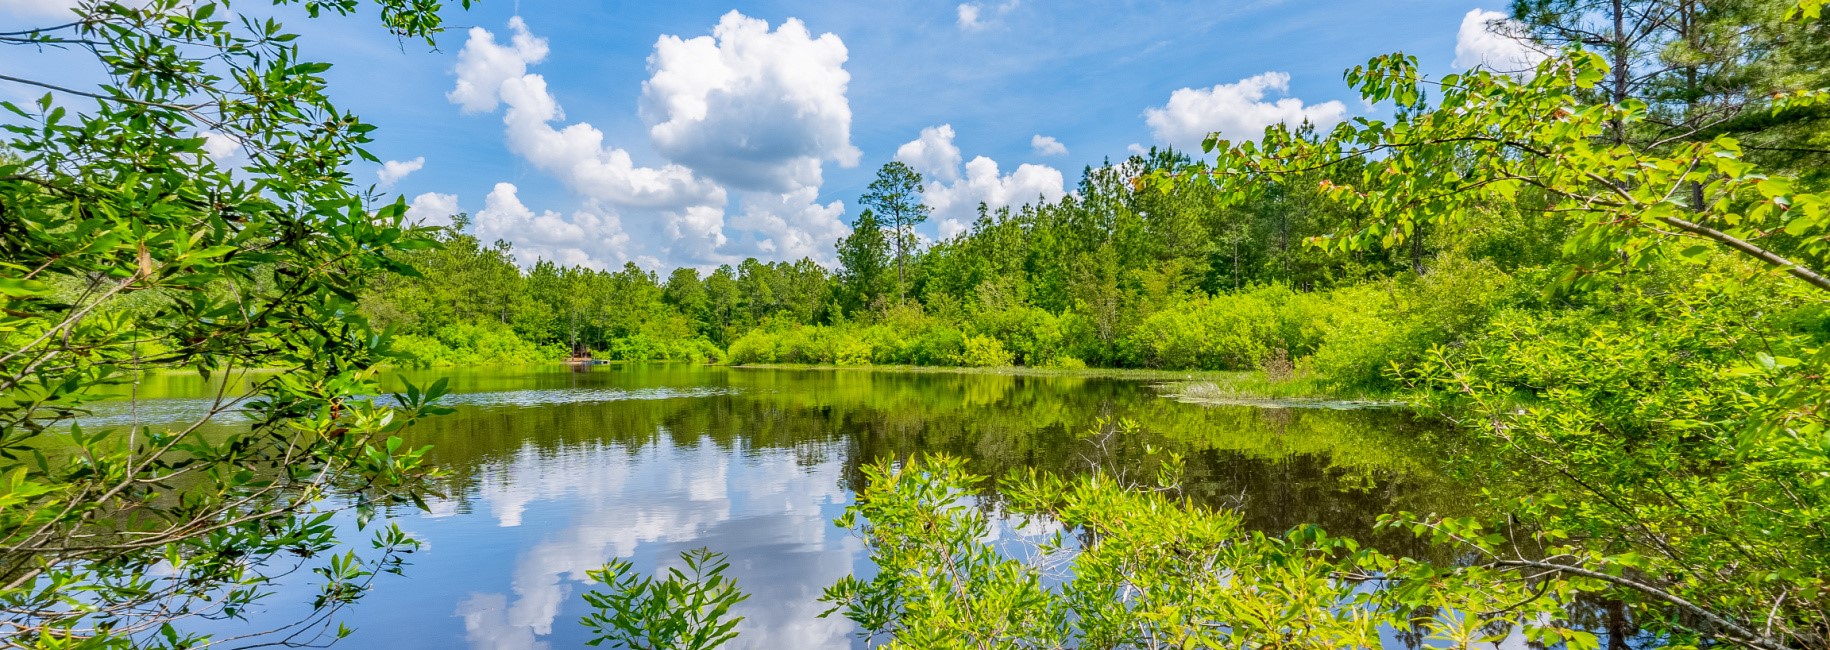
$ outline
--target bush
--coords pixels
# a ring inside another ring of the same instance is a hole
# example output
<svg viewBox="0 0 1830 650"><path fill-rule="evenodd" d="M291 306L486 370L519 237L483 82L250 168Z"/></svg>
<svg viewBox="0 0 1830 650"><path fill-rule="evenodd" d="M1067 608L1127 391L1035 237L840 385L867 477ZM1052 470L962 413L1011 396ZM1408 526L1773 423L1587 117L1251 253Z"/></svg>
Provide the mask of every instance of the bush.
<svg viewBox="0 0 1830 650"><path fill-rule="evenodd" d="M1014 361L1013 356L998 339L980 335L973 335L963 338L962 350L952 359L956 365L967 367L987 367L1010 366Z"/></svg>
<svg viewBox="0 0 1830 650"><path fill-rule="evenodd" d="M1250 289L1239 293L1196 298L1149 315L1127 338L1140 357L1137 361L1146 366L1181 369L1248 370L1256 369L1273 348L1290 346L1281 335L1284 328L1280 312L1294 294L1287 288L1274 285Z"/></svg>
<svg viewBox="0 0 1830 650"><path fill-rule="evenodd" d="M917 365L952 365L964 349L965 337L958 329L946 326L933 326L920 333L902 347L899 362Z"/></svg>
<svg viewBox="0 0 1830 650"><path fill-rule="evenodd" d="M873 348L869 342L858 336L853 332L845 331L836 336L832 349L832 363L841 366L866 366L871 364Z"/></svg>
<svg viewBox="0 0 1830 650"><path fill-rule="evenodd" d="M1038 307L1018 307L978 314L971 323L976 333L997 339L1012 354L1014 363L1026 365L1039 365L1064 352L1065 340L1060 317Z"/></svg>
<svg viewBox="0 0 1830 650"><path fill-rule="evenodd" d="M561 358L563 351L549 346L545 347L523 340L511 329L503 325L487 323L459 323L440 328L433 336L397 335L391 339L392 349L408 360L410 365L423 366L483 365L527 363Z"/></svg>
<svg viewBox="0 0 1830 650"><path fill-rule="evenodd" d="M1318 346L1312 358L1315 370L1331 385L1371 388L1389 386L1388 373L1394 361L1412 359L1422 352L1424 343L1413 329L1404 324L1389 294L1372 285L1335 290L1333 304L1346 308L1332 310L1322 326L1322 344Z"/></svg>
<svg viewBox="0 0 1830 650"><path fill-rule="evenodd" d="M1433 345L1458 345L1481 331L1492 316L1507 301L1508 277L1491 263L1441 257L1431 272L1420 278L1347 288L1332 292L1332 307L1323 322L1323 342L1315 352L1313 365L1331 385L1380 389L1392 387L1392 369L1409 367L1422 360Z"/></svg>
<svg viewBox="0 0 1830 650"><path fill-rule="evenodd" d="M734 364L777 363L775 333L762 330L753 330L732 342L728 351L727 360Z"/></svg>
<svg viewBox="0 0 1830 650"><path fill-rule="evenodd" d="M697 363L716 362L725 357L725 353L714 344L704 338L680 339L663 338L643 333L611 340L606 350L601 351L600 356L606 359L625 361L685 361Z"/></svg>

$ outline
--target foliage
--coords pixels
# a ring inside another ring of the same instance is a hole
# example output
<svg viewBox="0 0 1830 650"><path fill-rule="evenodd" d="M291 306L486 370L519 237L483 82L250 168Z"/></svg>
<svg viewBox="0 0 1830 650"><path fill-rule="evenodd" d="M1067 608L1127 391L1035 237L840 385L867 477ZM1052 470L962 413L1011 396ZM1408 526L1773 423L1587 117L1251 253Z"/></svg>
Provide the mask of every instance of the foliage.
<svg viewBox="0 0 1830 650"><path fill-rule="evenodd" d="M932 209L919 201L923 188L921 175L903 162L893 161L883 165L864 195L860 197L859 203L887 223L891 247L896 256L898 303L906 299L907 263L918 243L914 228L927 220Z"/></svg>
<svg viewBox="0 0 1830 650"><path fill-rule="evenodd" d="M887 272L891 246L884 227L873 211L866 208L852 224L852 232L836 243L839 268L833 279L838 300L844 314L858 314L875 304L884 297L887 291Z"/></svg>
<svg viewBox="0 0 1830 650"><path fill-rule="evenodd" d="M1591 87L1608 73L1601 57L1581 51L1545 62L1528 82L1478 69L1431 84L1441 97L1427 107L1413 57L1382 56L1347 75L1367 101L1393 101L1403 112L1391 123L1361 118L1322 139L1307 139L1273 126L1263 143L1244 143L1223 153L1215 181L1245 175L1296 173L1335 161L1379 156L1351 183L1323 183L1328 195L1367 217L1345 233L1311 240L1324 250L1347 251L1403 245L1424 225L1453 229L1482 214L1481 205L1514 201L1527 188L1552 197L1554 211L1577 224L1563 251L1571 263L1566 280L1587 288L1606 281L1608 272L1627 272L1666 259L1694 259L1718 245L1752 256L1825 290L1830 283L1807 262L1823 256L1828 227L1825 200L1782 177L1770 177L1741 157L1739 145L1728 137L1676 146L1667 154L1602 139L1609 124L1632 125L1646 117L1646 103L1630 99L1617 104L1583 104L1574 91ZM1782 249L1769 248L1756 241L1783 232Z"/></svg>
<svg viewBox="0 0 1830 650"><path fill-rule="evenodd" d="M1544 554L1575 559L1594 570L1632 576L1639 586L1616 595L1642 612L1637 625L1674 642L1696 640L1700 630L1750 645L1816 642L1826 622L1822 609L1830 539L1821 525L1830 515L1830 462L1808 442L1820 426L1813 415L1800 418L1772 388L1781 382L1814 391L1807 378L1820 339L1796 332L1796 324L1823 323L1825 304L1803 285L1769 277L1739 259L1715 258L1698 277L1650 276L1596 298L1585 308L1556 312L1508 312L1462 350L1439 349L1410 372L1409 380L1433 390L1433 406L1485 431L1491 448L1478 450L1480 472L1505 476L1519 498L1511 510L1520 523L1559 543ZM1699 626L1702 610L1726 622ZM1694 605L1669 607L1667 593Z"/></svg>
<svg viewBox="0 0 1830 650"><path fill-rule="evenodd" d="M1389 557L1307 526L1278 537L1246 531L1235 513L1204 508L1172 495L1177 460L1166 459L1153 486L1129 485L1106 473L1069 479L1033 471L1015 473L999 485L1009 517L998 521L972 502L986 487L955 458L931 457L918 463L873 465L864 469L869 485L838 522L861 533L879 571L868 579L847 576L828 589L823 599L886 646L923 648L1364 647L1380 645L1381 625L1410 631L1425 642L1463 647L1494 642L1516 633L1534 642L1594 648L1596 638L1563 624L1559 603L1578 592L1565 584L1546 594L1482 565L1447 569ZM1001 548L989 542L994 526L1019 535L1018 548ZM1020 534L1027 527L1050 532Z"/></svg>
<svg viewBox="0 0 1830 650"><path fill-rule="evenodd" d="M1488 496L1537 547L1530 552L1481 537L1464 524L1400 516L1464 545L1494 566L1536 571L1601 592L1615 639L1639 629L1674 644L1715 640L1762 648L1825 646L1823 512L1830 499L1830 449L1822 445L1826 364L1819 337L1827 281L1820 266L1830 234L1825 198L1804 181L1762 168L1730 137L1689 129L1659 140L1646 135L1672 132L1669 98L1637 95L1623 80L1631 53L1619 49L1598 53L1572 49L1523 78L1481 70L1425 81L1409 56L1385 55L1347 74L1367 101L1395 103L1394 120L1358 119L1323 137L1273 126L1262 142L1231 145L1210 140L1220 151L1215 171L1195 176L1238 201L1250 201L1260 178L1294 178L1344 163L1361 169L1356 178L1322 181L1328 196L1360 216L1336 234L1311 240L1333 254L1402 247L1426 233L1473 229L1498 206L1533 207L1567 227L1556 282L1528 273L1543 293L1508 306L1472 301L1433 318L1460 333L1420 359L1397 367L1437 411L1466 423L1482 443L1462 460L1470 476L1508 476ZM1422 342L1401 331L1373 336L1369 347L1416 350ZM1441 297L1470 293L1451 284ZM1350 356L1394 356L1383 350Z"/></svg>
<svg viewBox="0 0 1830 650"><path fill-rule="evenodd" d="M0 103L9 116L0 171L0 478L0 620L10 645L34 647L192 647L205 641L185 629L188 618L240 618L278 574L316 575L323 588L308 617L265 638L274 643L314 643L347 632L329 626L329 614L360 597L374 574L399 570L415 542L391 527L378 530L371 554L337 553L331 511L357 504L364 525L375 506L419 500L425 450L405 446L398 434L417 419L446 411L433 405L444 384L394 396L394 406L377 404L372 368L386 358L386 340L371 333L354 302L376 276L413 271L400 260L410 251L430 245L426 232L403 223L400 200L376 209L355 192L346 166L361 157L373 127L330 103L324 73L330 66L301 59L294 35L256 12L235 12L223 3L157 0L128 3L83 1L58 25L0 34L0 43L91 55L106 80L94 92L8 76L6 81L55 90L33 104ZM219 379L252 368L274 368L244 391L221 390L202 419L183 425L92 429L76 423L87 403L113 392L133 397L142 373L181 368ZM439 2L378 1L383 24L398 37L430 40L440 30ZM232 170L203 154L206 137L236 143L247 162ZM310 14L354 12L357 2L309 0L301 3ZM215 421L231 409L246 414L245 425Z"/></svg>
<svg viewBox="0 0 1830 650"><path fill-rule="evenodd" d="M961 349L954 358L954 364L965 367L995 367L1012 365L1014 358L998 339L980 335L969 335L962 340Z"/></svg>
<svg viewBox="0 0 1830 650"><path fill-rule="evenodd" d="M781 314L810 319L826 301L825 272L812 262L763 264L750 259L741 266L741 274L713 275L733 285L720 292L691 269L678 269L663 284L656 275L631 264L616 272L560 267L543 261L524 271L516 266L511 245L502 241L486 247L462 230L468 219L458 214L453 226L435 229L437 248L412 252L405 260L421 271L418 275L387 277L364 293L361 307L376 323L401 334L397 347L414 362L430 365L477 365L560 360L572 350L614 360L718 361L726 355L714 341L728 335L731 327L718 322L745 323ZM740 296L752 297L747 304L731 304Z"/></svg>
<svg viewBox="0 0 1830 650"><path fill-rule="evenodd" d="M463 366L516 364L550 360L562 356L564 351L554 348L541 348L519 338L512 329L498 325L460 322L445 326L430 336L403 334L393 337L390 351L409 365L424 366Z"/></svg>
<svg viewBox="0 0 1830 650"><path fill-rule="evenodd" d="M1145 366L1156 367L1237 370L1256 369L1273 348L1289 348L1293 342L1281 339L1279 314L1293 296L1287 288L1272 286L1209 299L1204 297L1160 311L1146 318L1130 336Z"/></svg>
<svg viewBox="0 0 1830 650"><path fill-rule="evenodd" d="M585 593L585 601L597 611L584 617L581 622L595 635L586 645L596 646L608 641L619 647L635 649L706 650L718 647L736 637L735 627L744 617L730 617L730 608L748 598L734 582L723 576L729 565L724 556L702 548L681 553L684 570L670 566L665 579L636 575L631 564L619 558L587 574L590 579L604 584L604 588Z"/></svg>

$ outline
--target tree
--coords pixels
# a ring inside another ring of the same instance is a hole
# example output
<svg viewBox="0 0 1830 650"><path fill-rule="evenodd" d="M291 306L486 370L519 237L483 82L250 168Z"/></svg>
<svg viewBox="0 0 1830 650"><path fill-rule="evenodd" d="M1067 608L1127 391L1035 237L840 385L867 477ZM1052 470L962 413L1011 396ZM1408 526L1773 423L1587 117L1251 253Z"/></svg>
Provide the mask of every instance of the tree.
<svg viewBox="0 0 1830 650"><path fill-rule="evenodd" d="M699 325L699 335L709 337L715 336L707 326L711 321L711 306L709 293L697 270L689 267L682 267L674 270L670 275L664 287L663 298L666 303L673 306L681 314Z"/></svg>
<svg viewBox="0 0 1830 650"><path fill-rule="evenodd" d="M741 308L742 298L735 270L728 265L721 265L706 279L705 284L712 317L707 323L714 333L713 340L720 344L727 345L737 337L736 329L743 324Z"/></svg>
<svg viewBox="0 0 1830 650"><path fill-rule="evenodd" d="M1568 223L1561 281L1541 289L1569 300L1598 302L1618 316L1567 323L1516 318L1497 324L1491 347L1460 352L1439 348L1406 376L1440 412L1465 422L1501 459L1484 465L1512 467L1540 482L1524 495L1500 495L1509 525L1542 546L1527 554L1460 522L1406 516L1404 525L1440 530L1491 568L1604 585L1602 597L1635 605L1643 625L1674 644L1707 637L1756 648L1824 647L1828 628L1823 588L1830 531L1821 526L1830 507L1830 450L1821 443L1830 424L1820 406L1830 397L1830 351L1813 338L1748 325L1773 310L1754 302L1802 291L1821 309L1830 288L1822 263L1830 249L1830 197L1748 161L1735 141L1725 137L1654 148L1623 138L1648 117L1645 103L1594 98L1595 87L1612 76L1605 56L1578 51L1543 63L1528 81L1479 69L1439 80L1423 80L1412 57L1385 55L1347 74L1367 101L1397 104L1393 121L1366 120L1311 140L1274 125L1261 142L1221 147L1214 172L1183 176L1213 182L1230 196L1247 197L1267 179L1290 178L1358 159L1364 165L1357 177L1323 184L1324 193L1357 219L1311 242L1329 252L1399 248L1430 228L1461 232L1477 227L1495 205L1539 206L1543 218Z"/></svg>
<svg viewBox="0 0 1830 650"><path fill-rule="evenodd" d="M837 277L841 305L847 314L854 314L868 307L883 294L890 251L890 241L885 237L884 228L872 209L864 209L852 225L852 232L836 243L840 269Z"/></svg>
<svg viewBox="0 0 1830 650"><path fill-rule="evenodd" d="M1830 85L1830 22L1786 20L1796 2L1787 0L1514 0L1512 10L1520 37L1529 38L1551 49L1578 46L1606 56L1609 75L1594 85L1600 99L1617 104L1631 99L1647 103L1648 111L1630 131L1622 120L1609 125L1615 142L1633 141L1642 146L1710 140L1723 134L1741 138L1751 160L1799 171L1814 171L1830 154L1822 125L1829 114L1815 107L1771 111L1770 97Z"/></svg>
<svg viewBox="0 0 1830 650"><path fill-rule="evenodd" d="M60 49L92 56L105 81L92 91L10 70L0 84L52 91L33 104L0 103L12 115L0 160L0 477L0 623L10 645L70 647L184 646L200 643L183 625L191 617L235 617L278 574L320 575L323 587L311 617L272 634L274 643L308 643L339 634L327 617L361 595L374 574L396 570L415 542L391 526L377 533L375 556L340 552L328 521L337 503L361 503L364 523L375 506L418 501L423 451L404 448L396 434L417 418L441 412L429 402L443 390L409 387L392 407L376 403L372 368L390 355L386 340L371 333L355 298L378 274L413 273L401 260L405 252L434 245L431 231L406 224L400 199L376 209L356 191L347 166L361 157L374 128L331 104L323 74L330 65L300 59L294 35L245 6L171 0L124 3L85 0L52 26L0 33L0 43L34 51ZM248 368L269 368L245 393L226 389L189 423L93 429L72 422L103 391L132 393L141 372L189 369L208 377L239 376ZM437 0L380 0L380 20L397 37L430 41L442 28ZM206 137L235 143L247 162L233 171L204 155ZM352 13L355 1L306 0L307 12ZM232 408L250 416L242 424L215 421Z"/></svg>
<svg viewBox="0 0 1830 650"><path fill-rule="evenodd" d="M899 304L906 299L906 260L919 243L913 228L926 221L932 209L920 201L923 188L921 175L902 162L892 161L879 169L876 179L868 186L867 191L860 199L861 205L872 210L889 224L892 244L896 255Z"/></svg>
<svg viewBox="0 0 1830 650"><path fill-rule="evenodd" d="M626 262L622 270L608 275L608 285L606 289L606 300L600 313L607 325L609 338L619 338L631 336L641 331L645 323L655 317L662 308L663 289L659 285L655 274L643 269L632 262Z"/></svg>

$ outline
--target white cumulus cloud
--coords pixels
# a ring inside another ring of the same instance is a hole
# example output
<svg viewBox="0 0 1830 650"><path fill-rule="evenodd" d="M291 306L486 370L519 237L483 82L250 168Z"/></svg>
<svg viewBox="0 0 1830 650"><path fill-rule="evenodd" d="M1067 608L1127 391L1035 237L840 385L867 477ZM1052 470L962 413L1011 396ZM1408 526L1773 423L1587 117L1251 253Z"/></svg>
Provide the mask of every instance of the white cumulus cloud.
<svg viewBox="0 0 1830 650"><path fill-rule="evenodd" d="M443 227L452 224L451 217L460 212L457 195L432 192L427 192L416 196L410 201L405 215L408 221L419 225Z"/></svg>
<svg viewBox="0 0 1830 650"><path fill-rule="evenodd" d="M381 168L377 171L377 175L380 187L387 188L424 167L425 159L421 156L409 161L399 161L391 160L384 162Z"/></svg>
<svg viewBox="0 0 1830 650"><path fill-rule="evenodd" d="M460 54L456 70L458 77L455 88L446 95L448 100L461 106L465 113L493 111L498 105L501 85L509 79L523 75L527 65L543 60L549 52L547 41L531 34L522 18L515 16L508 23L513 33L509 45L497 44L493 34L483 27L474 27L469 30L469 38Z"/></svg>
<svg viewBox="0 0 1830 650"><path fill-rule="evenodd" d="M650 135L655 148L668 158L720 183L746 190L785 192L820 184L822 161L832 161L848 167L857 165L861 152L850 143L851 112L846 94L851 75L843 68L849 52L838 36L829 33L814 37L800 20L789 18L772 32L767 22L732 11L723 16L710 35L687 39L662 35L649 59L651 77L643 84L642 113L650 122Z"/></svg>
<svg viewBox="0 0 1830 650"><path fill-rule="evenodd" d="M959 150L953 142L954 130L949 124L923 129L921 137L899 148L897 158L928 178L924 186L923 202L932 208L941 239L946 239L965 231L977 216L977 209L981 203L991 210L1041 201L1052 202L1066 195L1065 178L1059 170L1043 165L1023 164L1010 174L1002 174L997 161L979 155L965 164L963 175L958 168ZM936 162L950 159L953 167L946 169L935 168ZM929 156L934 151L950 152L949 155Z"/></svg>
<svg viewBox="0 0 1830 650"><path fill-rule="evenodd" d="M644 83L640 114L649 124L650 145L667 160L657 165L638 164L628 149L611 144L601 130L586 122L565 123L564 111L543 76L527 69L547 56L550 48L518 18L508 23L512 34L506 46L487 30L473 29L457 66L458 83L447 97L469 113L502 107L508 149L560 181L583 207L568 215L549 211L537 214L497 188L495 221L546 224L548 232L570 225L581 237L609 237L614 241L586 243L521 234L510 236L524 265L537 258L609 268L633 258L645 264L700 265L732 262L748 253L768 258L807 255L823 261L831 257L831 238L844 234L842 203L816 203L825 162L856 166L861 154L850 142L849 73L842 67L848 56L844 43L831 33L814 37L804 24L791 18L772 31L767 23L732 11L721 18L709 37L661 36L649 60L650 78ZM742 212L728 221L726 212L734 198Z"/></svg>
<svg viewBox="0 0 1830 650"><path fill-rule="evenodd" d="M1475 8L1465 15L1457 32L1454 65L1462 69L1482 67L1499 72L1523 74L1535 69L1536 65L1547 57L1547 53L1524 36L1524 25L1500 12Z"/></svg>
<svg viewBox="0 0 1830 650"><path fill-rule="evenodd" d="M581 209L568 216L549 210L537 214L521 202L516 185L498 182L485 199L485 207L476 213L473 225L477 238L485 242L503 239L512 242L517 261L525 265L541 258L563 266L574 265L602 269L619 266L630 258L627 249L630 237L615 214L599 210Z"/></svg>
<svg viewBox="0 0 1830 650"><path fill-rule="evenodd" d="M681 165L669 164L654 168L635 164L628 151L604 143L604 134L589 123L579 122L556 128L550 123L564 118L556 99L548 90L543 75L525 74L505 80L500 87L501 100L508 106L504 118L509 148L542 170L552 174L574 191L589 198L618 205L660 209L682 209L689 206L724 205L724 189Z"/></svg>
<svg viewBox="0 0 1830 650"><path fill-rule="evenodd" d="M563 111L541 75L527 72L527 66L544 58L548 51L544 41L532 35L521 19L510 20L513 46L501 47L487 30L473 29L458 64L458 84L448 98L468 110L488 110L506 103L503 120L509 149L562 182L588 205L568 217L549 210L537 215L519 202L514 185L498 183L475 222L480 238L487 227L515 244L518 260L524 264L543 259L598 268L616 267L629 258L626 249L629 239L613 209L639 208L660 223L646 230L666 239L645 241L656 253L696 260L712 257L723 242L723 206L727 199L724 188L675 163L656 167L636 165L628 151L604 144L604 133L583 121L556 128L550 123L563 118ZM484 101L477 92L493 92L496 100ZM598 242L583 237L602 237Z"/></svg>
<svg viewBox="0 0 1830 650"><path fill-rule="evenodd" d="M1032 149L1036 154L1045 156L1056 155L1064 155L1068 153L1067 147L1054 137L1037 134L1032 136L1031 143Z"/></svg>
<svg viewBox="0 0 1830 650"><path fill-rule="evenodd" d="M914 170L930 180L954 180L958 178L962 159L960 149L954 144L955 132L949 123L937 126L923 128L917 139L901 145L897 150L894 159L909 165Z"/></svg>
<svg viewBox="0 0 1830 650"><path fill-rule="evenodd" d="M843 222L844 205L836 201L822 205L817 202L818 188L806 187L785 194L762 193L745 193L739 197L740 212L731 219L731 226L754 232L752 244L742 254L791 260L810 258L823 263L833 262L835 255L834 242L849 234L850 230Z"/></svg>
<svg viewBox="0 0 1830 650"><path fill-rule="evenodd" d="M1346 118L1346 106L1337 100L1310 105L1295 97L1283 97L1267 102L1266 97L1272 90L1281 95L1288 92L1289 74L1281 72L1267 72L1229 84L1221 84L1205 89L1184 88L1174 91L1165 106L1145 110L1146 121L1158 143L1197 153L1207 134L1218 132L1225 139L1236 141L1259 139L1266 127L1277 123L1295 124L1306 120L1325 130Z"/></svg>

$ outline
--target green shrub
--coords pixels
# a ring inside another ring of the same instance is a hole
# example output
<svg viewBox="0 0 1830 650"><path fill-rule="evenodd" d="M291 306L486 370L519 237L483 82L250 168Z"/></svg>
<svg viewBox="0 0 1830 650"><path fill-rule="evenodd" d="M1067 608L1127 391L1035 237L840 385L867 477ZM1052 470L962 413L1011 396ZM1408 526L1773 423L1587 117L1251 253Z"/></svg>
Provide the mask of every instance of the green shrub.
<svg viewBox="0 0 1830 650"><path fill-rule="evenodd" d="M972 335L964 338L961 351L954 357L954 364L966 367L988 367L1011 366L1014 361L1013 356L999 340L987 336Z"/></svg>
<svg viewBox="0 0 1830 650"><path fill-rule="evenodd" d="M454 365L452 359L454 351L434 337L406 334L392 336L389 340L391 350L398 356L407 360L409 365L424 367Z"/></svg>
<svg viewBox="0 0 1830 650"><path fill-rule="evenodd" d="M728 351L727 360L734 364L777 363L775 333L762 330L753 330L732 342Z"/></svg>
<svg viewBox="0 0 1830 650"><path fill-rule="evenodd" d="M857 332L847 330L838 333L834 338L832 346L832 363L841 366L863 366L871 364L873 349L870 343L859 336Z"/></svg>
<svg viewBox="0 0 1830 650"><path fill-rule="evenodd" d="M1065 339L1060 318L1044 309L1033 307L1018 307L978 314L972 321L972 327L976 333L996 338L1012 354L1014 363L1025 365L1038 365L1064 352Z"/></svg>
<svg viewBox="0 0 1830 650"><path fill-rule="evenodd" d="M1289 346L1281 337L1283 325L1280 313L1293 294L1288 288L1275 285L1250 289L1239 293L1196 298L1151 314L1127 337L1143 366L1182 369L1255 370L1272 349Z"/></svg>
<svg viewBox="0 0 1830 650"><path fill-rule="evenodd" d="M563 350L540 346L522 339L511 329L504 325L489 323L457 323L439 329L433 336L411 335L396 335L391 340L392 348L408 360L410 365L425 366L480 365L512 364L554 360L563 356Z"/></svg>
<svg viewBox="0 0 1830 650"><path fill-rule="evenodd" d="M956 328L938 325L930 327L903 345L900 362L917 365L953 365L955 361L964 350L965 342L965 335Z"/></svg>
<svg viewBox="0 0 1830 650"><path fill-rule="evenodd" d="M1346 288L1332 292L1332 307L1320 321L1323 341L1317 348L1312 363L1331 385L1380 389L1391 387L1393 369L1409 367L1421 361L1433 345L1457 345L1480 332L1495 311L1508 301L1508 277L1491 263L1440 257L1430 272L1419 278Z"/></svg>

